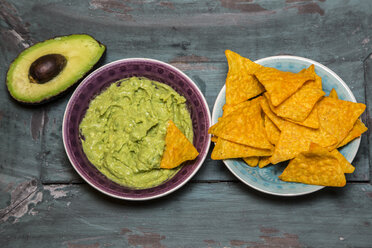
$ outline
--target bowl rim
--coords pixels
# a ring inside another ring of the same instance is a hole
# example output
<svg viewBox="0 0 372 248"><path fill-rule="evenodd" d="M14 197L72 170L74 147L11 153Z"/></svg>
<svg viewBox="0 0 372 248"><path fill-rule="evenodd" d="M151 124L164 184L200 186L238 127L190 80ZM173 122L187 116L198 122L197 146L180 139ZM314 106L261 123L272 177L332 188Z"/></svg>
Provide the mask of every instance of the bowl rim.
<svg viewBox="0 0 372 248"><path fill-rule="evenodd" d="M345 82L334 72L330 69L324 65L320 63L310 59L298 56L286 55L279 55L275 56L271 56L259 59L253 62L260 64L272 60L282 60L286 59L297 60L313 64L317 67L321 68L327 72L337 80L346 90L348 94L351 98L353 102L357 102L355 96ZM247 182L228 165L229 161L225 159L223 162L230 172L235 176L242 182L252 188L258 191L268 194L278 196L292 197L304 195L312 193L320 190L326 187L325 186L311 185L315 187L310 190L299 193L278 193L269 191L258 187ZM226 87L225 83L217 96L212 112L212 123L211 125L215 124L213 121L217 115L218 110L217 107L217 100L222 98L225 93ZM360 146L361 138L359 137L353 140L356 142L357 148L353 152L351 156L350 163L353 161L358 151Z"/></svg>
<svg viewBox="0 0 372 248"><path fill-rule="evenodd" d="M162 61L154 59L136 57L138 58L126 58L113 61L102 66L98 68L85 77L82 81L76 88L70 98L66 106L63 117L62 128L62 134L64 149L70 162L75 171L79 174L81 178L91 186L102 193L115 198L123 200L137 201L141 201L150 200L162 197L167 195L177 190L186 184L199 170L203 164L208 154L211 142L209 133L204 142L206 143L205 148L206 152L190 175L183 181L177 185L162 193L144 197L131 197L116 195L106 191L97 186L81 174L79 170L74 163L71 156L70 151L67 147L67 135L65 132L66 119L67 113L72 106L71 104L71 100L79 91L93 76L110 67L121 63L140 62L144 61L162 65L171 68L184 77L193 85L202 98L201 100L206 110L207 114L207 120L211 126L212 120L211 115L208 104L206 100L204 95L194 81L183 72L179 69L172 65ZM210 128L207 125L206 128Z"/></svg>

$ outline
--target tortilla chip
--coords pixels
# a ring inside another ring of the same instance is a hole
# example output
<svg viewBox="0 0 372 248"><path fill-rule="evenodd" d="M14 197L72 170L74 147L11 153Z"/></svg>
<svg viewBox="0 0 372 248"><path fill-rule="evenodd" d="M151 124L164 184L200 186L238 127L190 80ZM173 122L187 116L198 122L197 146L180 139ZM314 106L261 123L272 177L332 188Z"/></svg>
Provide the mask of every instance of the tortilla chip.
<svg viewBox="0 0 372 248"><path fill-rule="evenodd" d="M217 142L218 138L217 136L211 136L211 141L215 143Z"/></svg>
<svg viewBox="0 0 372 248"><path fill-rule="evenodd" d="M259 98L258 98L251 101L251 104L238 109L225 117L221 118L216 124L209 128L209 133L210 133L224 139L237 143L263 149L272 149L272 145L268 140L265 131L263 123L263 118L261 114L261 108L259 102Z"/></svg>
<svg viewBox="0 0 372 248"><path fill-rule="evenodd" d="M315 146L311 145L309 151L300 153L297 157L290 161L290 162L279 178L284 181L304 183L307 184L327 186L341 187L345 186L346 182L345 176L340 165L338 160L327 150L317 145Z"/></svg>
<svg viewBox="0 0 372 248"><path fill-rule="evenodd" d="M285 126L287 121L276 115L275 114L271 109L269 104L269 100L264 96L260 98L260 104L263 111L278 128L280 130L282 130Z"/></svg>
<svg viewBox="0 0 372 248"><path fill-rule="evenodd" d="M335 89L333 87L329 94L329 96L330 98L339 99L338 96L338 95Z"/></svg>
<svg viewBox="0 0 372 248"><path fill-rule="evenodd" d="M322 90L323 89L322 86L322 78L319 76L314 72L315 75L314 88L317 88Z"/></svg>
<svg viewBox="0 0 372 248"><path fill-rule="evenodd" d="M253 157L249 157L243 158L244 162L248 164L248 165L252 167L256 167L257 166L259 161L259 157L255 156Z"/></svg>
<svg viewBox="0 0 372 248"><path fill-rule="evenodd" d="M296 122L301 125L301 122L307 121L308 123L313 118L318 124L317 112L308 120L306 120L314 108L314 106L321 97L325 95L325 93L322 88L321 78L315 74L314 65L312 65L308 68L303 70L299 73L309 73L315 75L315 80L309 80L296 92L281 104L275 108L272 104L272 110L275 114L279 116L290 120ZM305 125L306 126L314 128L314 126Z"/></svg>
<svg viewBox="0 0 372 248"><path fill-rule="evenodd" d="M353 173L355 169L355 167L351 165L343 155L336 149L335 149L330 152L339 162L342 169L344 173Z"/></svg>
<svg viewBox="0 0 372 248"><path fill-rule="evenodd" d="M296 92L306 81L311 80L315 80L315 76L311 73L303 72L305 73L299 73L285 72L272 68L268 67L264 67L254 73L257 78L261 84L263 84L270 97L271 102L274 106L278 106L280 104Z"/></svg>
<svg viewBox="0 0 372 248"><path fill-rule="evenodd" d="M289 119L296 122L301 122L305 121L312 111L315 105L321 97L325 95L324 91L314 88L304 86L301 88L286 100L283 103L276 107L273 106L273 112L280 117Z"/></svg>
<svg viewBox="0 0 372 248"><path fill-rule="evenodd" d="M226 80L226 103L230 105L234 105L252 98L258 95L264 91L264 88L252 74L263 66L255 63L248 59L243 57L236 53L226 49L225 53L227 60L229 68Z"/></svg>
<svg viewBox="0 0 372 248"><path fill-rule="evenodd" d="M267 115L265 115L264 118L264 124L267 136L269 140L273 145L277 144L278 141L280 136L280 131Z"/></svg>
<svg viewBox="0 0 372 248"><path fill-rule="evenodd" d="M306 82L303 86L303 87L307 87L314 88L322 90L322 81L321 77L316 74L315 71L315 67L313 64L306 69L301 70L300 73L309 73L314 75L315 76L315 80L310 80Z"/></svg>
<svg viewBox="0 0 372 248"><path fill-rule="evenodd" d="M357 103L346 101L341 100L328 97L324 97L319 103L317 107L320 124L321 128L333 136L337 139L337 143L333 146L329 147L329 150L332 150L338 146L346 137L352 128L359 117L364 111L367 105L361 103Z"/></svg>
<svg viewBox="0 0 372 248"><path fill-rule="evenodd" d="M286 119L284 119L276 115L272 110L272 105L265 95L264 93L264 97L260 98L260 104L264 112L274 123L281 131L283 128L288 122L297 124L305 127L309 127L315 129L319 128L319 119L317 115L317 110L315 107L313 110L305 121L300 123L301 122L296 122Z"/></svg>
<svg viewBox="0 0 372 248"><path fill-rule="evenodd" d="M216 160L234 158L242 158L256 156L270 156L273 152L273 150L255 148L255 147L248 146L232 142L219 137L212 152L211 157L213 160Z"/></svg>
<svg viewBox="0 0 372 248"><path fill-rule="evenodd" d="M344 146L356 138L361 136L362 134L368 130L368 129L360 119L357 119L357 120L354 125L352 129L348 134L343 141L341 141L337 148Z"/></svg>
<svg viewBox="0 0 372 248"><path fill-rule="evenodd" d="M167 169L171 169L176 167L188 160L192 160L196 158L199 154L195 147L193 145L186 137L177 127L172 120L169 120L168 123L167 131L165 139L165 148L160 165L160 168Z"/></svg>
<svg viewBox="0 0 372 248"><path fill-rule="evenodd" d="M229 104L225 104L223 107L223 113L222 117L224 117L238 109L251 104L251 101L245 101L243 102L242 102L238 104L233 105Z"/></svg>
<svg viewBox="0 0 372 248"><path fill-rule="evenodd" d="M351 130L348 134L343 141L341 141L337 148L341 147L347 144L351 141L360 136L365 132L368 130L368 129L360 119L357 119L357 120L354 124L353 128ZM329 95L330 98L333 98L338 99L338 95L334 88L332 89Z"/></svg>
<svg viewBox="0 0 372 248"><path fill-rule="evenodd" d="M314 107L310 114L305 120L306 121L301 122L297 122L287 119L285 120L289 120L289 121L305 127L313 128L314 129L318 129L320 125L318 114L318 111L316 107Z"/></svg>
<svg viewBox="0 0 372 248"><path fill-rule="evenodd" d="M317 109L314 106L313 108L309 115L303 122L299 122L286 118L282 118L284 119L291 122L295 123L299 125L316 129L319 128L319 121ZM264 96L265 95L268 100L269 101L267 101L273 113L278 116L275 111L277 110L274 110L278 107L274 107L270 101L269 97L265 92ZM279 106L279 107L283 105L286 101L280 105Z"/></svg>
<svg viewBox="0 0 372 248"><path fill-rule="evenodd" d="M266 157L260 157L259 163L258 164L259 168L262 168L270 164L271 163L270 161L270 157L268 156Z"/></svg>
<svg viewBox="0 0 372 248"><path fill-rule="evenodd" d="M287 122L281 132L279 140L275 147L274 153L269 161L274 164L291 159L298 155L301 152L307 151L311 143L316 143L324 147L328 147L333 145L337 143L337 139L322 129L313 129Z"/></svg>

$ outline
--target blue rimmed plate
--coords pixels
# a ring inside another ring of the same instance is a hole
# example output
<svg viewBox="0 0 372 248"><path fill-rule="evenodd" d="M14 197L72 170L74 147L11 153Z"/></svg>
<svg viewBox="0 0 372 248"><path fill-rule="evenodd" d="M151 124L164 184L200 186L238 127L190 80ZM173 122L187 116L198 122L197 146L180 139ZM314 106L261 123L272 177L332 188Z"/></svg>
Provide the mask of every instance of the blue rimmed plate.
<svg viewBox="0 0 372 248"><path fill-rule="evenodd" d="M257 190L269 194L283 196L295 196L307 194L320 190L323 186L308 185L299 183L294 183L281 181L278 177L286 167L287 163L283 163L275 165L270 165L261 169L258 167L250 167L245 164L243 160L239 159L228 159L223 161L229 170L239 179L244 183ZM312 60L295 56L274 56L256 60L255 62L264 66L276 68L285 71L297 72L314 64L316 73L322 78L323 89L328 95L332 88L336 90L340 99L349 101L356 102L354 95L344 81L335 73L324 65ZM222 107L225 103L225 85L221 90L215 102L212 115L212 124L216 123L223 113ZM349 162L352 162L358 150L360 143L360 138L359 137L339 150Z"/></svg>

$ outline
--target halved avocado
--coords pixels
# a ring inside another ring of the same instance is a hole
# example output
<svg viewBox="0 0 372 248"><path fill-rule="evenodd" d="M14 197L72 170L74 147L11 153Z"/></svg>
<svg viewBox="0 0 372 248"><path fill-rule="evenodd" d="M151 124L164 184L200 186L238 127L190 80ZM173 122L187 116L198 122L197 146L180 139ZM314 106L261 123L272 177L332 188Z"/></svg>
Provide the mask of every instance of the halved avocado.
<svg viewBox="0 0 372 248"><path fill-rule="evenodd" d="M20 102L34 104L42 103L64 92L82 78L99 61L105 50L105 46L100 43L90 36L85 34L76 34L67 36L59 37L38 43L24 50L13 62L10 66L7 75L7 85L9 92L13 98Z"/></svg>

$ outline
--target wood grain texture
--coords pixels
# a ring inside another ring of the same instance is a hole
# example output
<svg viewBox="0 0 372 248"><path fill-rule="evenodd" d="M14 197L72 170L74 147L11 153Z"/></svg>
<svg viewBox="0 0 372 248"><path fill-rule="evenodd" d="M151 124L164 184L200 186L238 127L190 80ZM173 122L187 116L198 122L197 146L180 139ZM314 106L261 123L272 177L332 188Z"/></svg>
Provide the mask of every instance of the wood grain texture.
<svg viewBox="0 0 372 248"><path fill-rule="evenodd" d="M24 1L5 2L1 11L6 28L2 27L3 74L11 61L22 46L55 36L72 33L89 33L107 46L107 53L102 65L120 58L135 57L149 57L169 62L182 70L196 82L206 97L211 110L216 96L223 85L227 70L223 51L228 48L238 52L247 57L254 59L280 54L291 54L307 57L323 63L341 76L348 84L360 102L365 102L363 82L363 60L368 52L370 32L368 26L371 17L365 13L370 6L370 2L356 2L345 7L342 3L289 1L274 4L269 1L262 1L259 5L255 3L226 1L187 2L179 1L170 3L158 1L152 2L127 2L95 0L78 4L66 1L43 1L35 3ZM42 168L41 178L44 183L63 182L80 182L79 178L71 168L63 150L60 131L63 111L68 99L68 95L58 102L40 108L49 119L46 123L40 151ZM364 138L356 162L357 170L353 175L349 176L349 180L369 181L368 155L365 148L367 144ZM213 165L204 171L208 172L198 174L198 180L232 180L230 175L214 169L220 162L208 161ZM7 41L11 42L13 52L6 49L9 45ZM13 152L2 151L9 156ZM9 112L16 110L9 106ZM8 99L4 99L4 103L8 105ZM156 10L156 15L150 13ZM12 146L11 151L17 149Z"/></svg>
<svg viewBox="0 0 372 248"><path fill-rule="evenodd" d="M366 124L369 129L366 136L367 140L367 145L368 149L367 151L369 154L369 167L372 168L372 157L371 159L372 151L372 137L371 133L372 123L372 95L371 97L372 89L372 84L371 86L372 78L372 53L368 55L364 61L364 86L366 98L367 102L365 103L367 104L366 113L363 120ZM370 168L370 179L372 176L372 171Z"/></svg>
<svg viewBox="0 0 372 248"><path fill-rule="evenodd" d="M0 237L3 247L103 247L109 246L120 247L283 247L370 247L372 240L372 217L370 211L372 204L372 185L351 184L344 188L338 189L327 188L309 196L283 199L262 194L252 190L239 183L190 183L170 196L157 200L140 203L120 201L105 196L86 185L38 185L35 193L25 200L27 207L7 215L6 222L2 216Z"/></svg>
<svg viewBox="0 0 372 248"><path fill-rule="evenodd" d="M353 163L356 168L354 174L348 176L348 185L341 189L328 188L307 196L292 198L280 198L262 194L240 183L221 162L210 160L210 152L203 166L190 183L174 193L162 199L140 203L115 200L103 195L85 184L72 168L64 151L61 135L61 130L64 110L72 91L52 102L41 106L23 106L11 100L4 83L0 87L0 247L104 247L108 246L159 247L371 247L372 239L372 190L370 182L372 175L371 165L372 143L370 129L362 138L360 149ZM109 0L72 1L52 0L33 1L17 0L0 0L0 75L4 81L8 66L21 50L35 43L52 37L77 33L88 33L107 46L107 54L98 66L121 58L140 57L154 58L170 63L185 72L201 88L211 111L217 95L224 84L227 68L224 50L230 49L253 60L273 55L288 54L306 57L322 63L338 74L348 85L358 101L368 104L362 120L372 129L372 56L372 1L286 0L279 1L209 0L205 1L181 0L170 1L154 0L129 1Z"/></svg>
<svg viewBox="0 0 372 248"><path fill-rule="evenodd" d="M147 22L149 6L132 3L133 7L113 1L92 1L87 5L72 6L69 2L56 1L35 4L23 2L14 5L8 4L17 16L9 17L5 16L5 21L22 37L30 43L34 39L29 37L37 36L39 40L62 34L86 32L92 34L108 46L107 56L103 63L125 57L153 57L169 62L182 69L198 83L206 97L211 109L216 95L223 84L225 75L227 69L223 53L224 49L229 48L239 52L243 55L254 59L277 54L293 54L312 58L324 63L339 74L351 87L360 102L364 101L362 82L362 59L366 49L368 33L362 31L367 29L368 18L357 17L363 10L359 4L348 10L340 9L336 6L321 3L310 6L293 2L274 6L270 9L250 7L222 1L220 6L215 2L185 4L181 2L171 5L160 2L149 5L160 13L152 18L153 23ZM360 167L360 173L350 177L354 180L368 180L368 168ZM46 182L65 180L66 173L61 173L55 177L49 177L46 169L43 178ZM60 155L61 147L47 135L46 148L52 141L57 147L51 146L48 152L55 151ZM59 165L68 163L65 157L54 160ZM53 117L53 125L61 126L61 118ZM177 6L183 11L183 22L176 13ZM67 172L66 180L71 181L76 180L73 174ZM65 167L53 169L51 173L69 170ZM345 49L345 44L359 44L351 49ZM75 19L79 19L79 25L67 25ZM343 68L351 68L354 73L343 73ZM53 109L59 116L64 108ZM332 18L328 18L335 10L340 12ZM325 35L332 27L334 35ZM328 11L318 11L324 4ZM344 14L349 17L347 24L343 19ZM23 6L17 12L16 5ZM207 63L211 61L222 61L219 63ZM231 22L230 17L234 17L235 23ZM219 17L226 22L218 21ZM319 18L325 20L320 23ZM363 164L367 160L361 159ZM109 37L103 34L110 33ZM262 4L271 6L266 2ZM36 14L31 15L30 10Z"/></svg>

